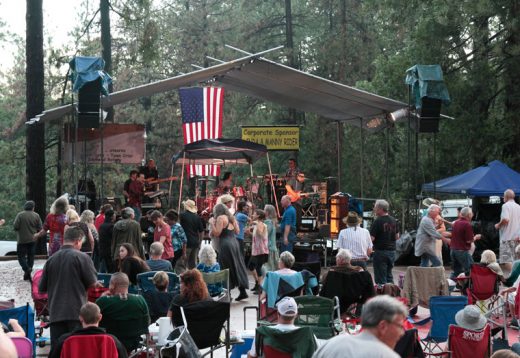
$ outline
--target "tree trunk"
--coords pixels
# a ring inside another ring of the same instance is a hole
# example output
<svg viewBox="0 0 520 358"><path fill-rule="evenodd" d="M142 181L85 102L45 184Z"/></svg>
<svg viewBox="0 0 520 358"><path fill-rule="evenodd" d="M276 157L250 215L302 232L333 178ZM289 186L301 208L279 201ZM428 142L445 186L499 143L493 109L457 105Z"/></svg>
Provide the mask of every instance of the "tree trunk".
<svg viewBox="0 0 520 358"><path fill-rule="evenodd" d="M44 108L44 71L43 48L43 21L42 0L26 0L26 7L26 115L28 120L43 112ZM45 127L43 123L38 123L27 126L26 135L26 198L29 200L34 200L36 205L35 209L42 219L45 219L46 209L46 184L45 161ZM45 245L44 242L37 244L37 254L45 253Z"/></svg>
<svg viewBox="0 0 520 358"><path fill-rule="evenodd" d="M112 75L112 61L111 48L112 42L110 28L110 15L109 0L100 0L101 33L102 55L103 60L105 61L105 65L104 69L107 74ZM110 122L114 122L114 111L113 107L106 108L107 114L105 121ZM113 90L112 82L110 83L109 88L110 94Z"/></svg>

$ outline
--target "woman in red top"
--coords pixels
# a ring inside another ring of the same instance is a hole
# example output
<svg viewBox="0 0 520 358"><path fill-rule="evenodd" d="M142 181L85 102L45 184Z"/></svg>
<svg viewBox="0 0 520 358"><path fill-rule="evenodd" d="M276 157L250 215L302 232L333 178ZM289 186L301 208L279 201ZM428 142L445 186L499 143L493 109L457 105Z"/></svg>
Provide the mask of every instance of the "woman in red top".
<svg viewBox="0 0 520 358"><path fill-rule="evenodd" d="M49 232L49 256L50 256L59 250L63 243L63 237L65 225L67 224L66 212L69 205L68 200L64 195L55 200L51 206L50 211L46 218L41 231L35 234L35 239L44 236L48 230Z"/></svg>
<svg viewBox="0 0 520 358"><path fill-rule="evenodd" d="M158 241L162 243L164 247L164 251L161 258L167 260L171 260L174 256L174 252L172 244L171 235L171 228L164 220L162 213L158 210L154 210L150 215L151 219L155 226L154 235L154 242Z"/></svg>

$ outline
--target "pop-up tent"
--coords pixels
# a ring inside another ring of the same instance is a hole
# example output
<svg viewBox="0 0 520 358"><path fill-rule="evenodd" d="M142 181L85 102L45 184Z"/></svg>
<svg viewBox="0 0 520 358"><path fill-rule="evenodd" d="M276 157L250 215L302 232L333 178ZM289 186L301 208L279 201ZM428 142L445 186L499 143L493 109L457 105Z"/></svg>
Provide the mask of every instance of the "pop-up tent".
<svg viewBox="0 0 520 358"><path fill-rule="evenodd" d="M274 193L274 185L268 151L265 145L239 139L206 139L185 145L183 150L172 157L172 173L174 164L181 164L182 168L180 184L178 210L180 210L180 205L182 197L182 188L185 169L185 165L216 165L239 164L249 164L251 169L251 176L253 176L252 169L252 164L261 157L266 156L271 180L271 186ZM277 211L279 211L277 200L275 200Z"/></svg>
<svg viewBox="0 0 520 358"><path fill-rule="evenodd" d="M512 189L516 194L520 193L520 174L507 166L507 165L497 160L458 175L446 178L435 182L435 191L439 193L459 194L478 197L487 196L499 196L503 194L506 189ZM423 184L422 189L427 192L434 192L434 182Z"/></svg>

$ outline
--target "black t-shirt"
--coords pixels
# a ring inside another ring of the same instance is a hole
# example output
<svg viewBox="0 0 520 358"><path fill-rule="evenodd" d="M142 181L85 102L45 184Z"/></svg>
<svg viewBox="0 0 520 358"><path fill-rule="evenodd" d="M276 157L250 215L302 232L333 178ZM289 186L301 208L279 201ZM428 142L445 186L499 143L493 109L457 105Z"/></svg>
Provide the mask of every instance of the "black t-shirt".
<svg viewBox="0 0 520 358"><path fill-rule="evenodd" d="M99 228L99 253L101 257L107 257L111 256L111 250L113 231L114 223L105 221Z"/></svg>
<svg viewBox="0 0 520 358"><path fill-rule="evenodd" d="M197 215L188 211L186 211L180 214L180 224L184 230L187 238L187 248L194 248L199 246L199 233L204 232L204 226L201 218Z"/></svg>
<svg viewBox="0 0 520 358"><path fill-rule="evenodd" d="M372 225L370 229L370 235L374 237L375 239L373 243L374 250L395 250L396 248L395 238L397 233L397 221L392 217L388 215L382 216L376 218Z"/></svg>

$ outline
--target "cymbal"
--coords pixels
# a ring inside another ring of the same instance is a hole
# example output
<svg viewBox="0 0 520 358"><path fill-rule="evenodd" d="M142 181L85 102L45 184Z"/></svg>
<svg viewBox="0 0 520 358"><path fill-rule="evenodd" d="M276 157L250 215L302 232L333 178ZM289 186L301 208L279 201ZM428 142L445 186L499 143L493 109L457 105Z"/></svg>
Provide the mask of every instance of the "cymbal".
<svg viewBox="0 0 520 358"><path fill-rule="evenodd" d="M215 179L213 178L198 178L197 181L215 181Z"/></svg>
<svg viewBox="0 0 520 358"><path fill-rule="evenodd" d="M330 176L328 177L323 178L326 180L331 179L337 179L337 177Z"/></svg>

